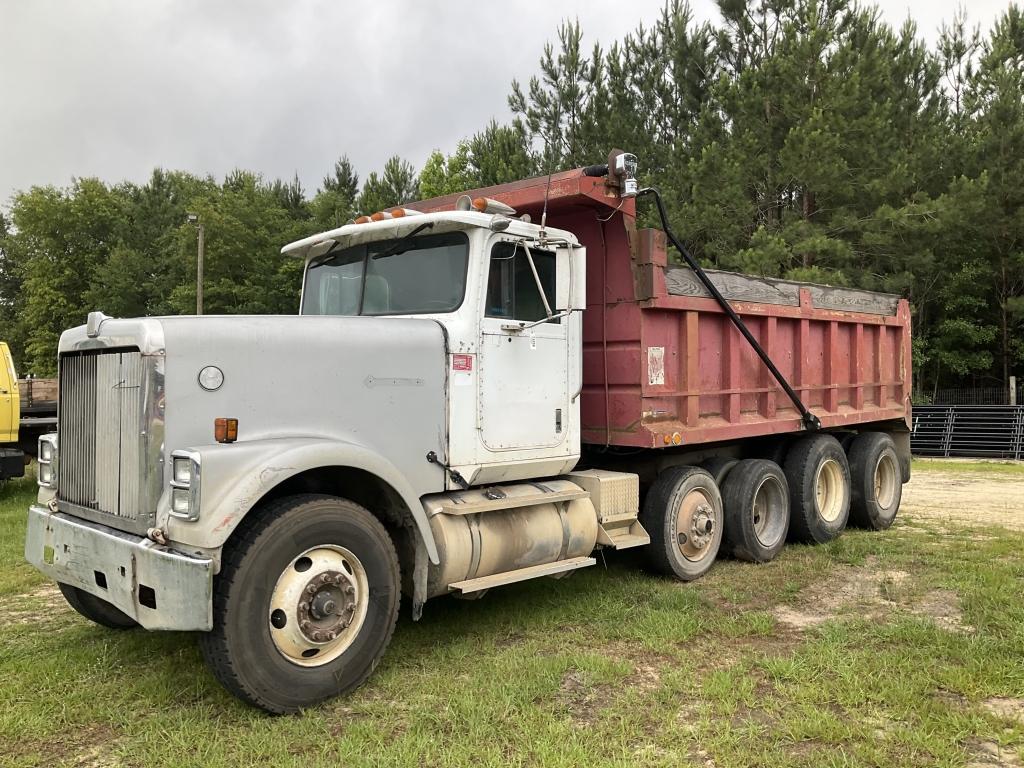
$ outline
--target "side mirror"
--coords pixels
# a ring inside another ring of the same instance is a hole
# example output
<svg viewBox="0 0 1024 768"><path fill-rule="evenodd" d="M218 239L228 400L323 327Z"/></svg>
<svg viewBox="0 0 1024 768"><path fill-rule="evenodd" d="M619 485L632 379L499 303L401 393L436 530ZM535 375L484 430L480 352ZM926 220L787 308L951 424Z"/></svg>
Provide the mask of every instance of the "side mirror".
<svg viewBox="0 0 1024 768"><path fill-rule="evenodd" d="M573 248L557 248L556 253L556 274L555 307L553 308L556 312L581 311L586 309L586 250L583 246Z"/></svg>

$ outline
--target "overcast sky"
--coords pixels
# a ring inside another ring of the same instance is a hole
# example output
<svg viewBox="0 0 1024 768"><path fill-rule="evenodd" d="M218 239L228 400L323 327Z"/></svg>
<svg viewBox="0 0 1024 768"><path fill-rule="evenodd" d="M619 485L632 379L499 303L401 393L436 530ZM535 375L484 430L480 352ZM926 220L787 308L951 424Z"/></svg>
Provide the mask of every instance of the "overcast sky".
<svg viewBox="0 0 1024 768"><path fill-rule="evenodd" d="M432 148L451 151L457 141L482 128L492 118L507 120L510 82L534 74L545 41L554 39L559 20L579 17L588 46L598 39L604 45L656 17L664 0L521 0L503 3L485 0L359 0L262 0L223 2L209 0L0 0L0 206L17 190L44 184L67 185L73 177L96 176L108 181L145 181L155 166L221 176L236 166L257 171L269 178L298 176L311 194L339 155L348 153L362 178L396 152L420 167ZM886 18L896 25L911 16L924 36L933 41L940 23L951 18L960 0L894 0L880 4ZM1006 0L969 0L970 19L987 29L1007 4ZM716 19L714 0L692 1L699 19Z"/></svg>

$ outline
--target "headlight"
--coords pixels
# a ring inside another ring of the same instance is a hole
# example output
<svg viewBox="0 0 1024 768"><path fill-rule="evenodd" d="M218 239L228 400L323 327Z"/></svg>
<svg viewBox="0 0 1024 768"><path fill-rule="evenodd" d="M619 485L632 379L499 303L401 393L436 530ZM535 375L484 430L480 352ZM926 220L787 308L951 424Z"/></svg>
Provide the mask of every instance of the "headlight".
<svg viewBox="0 0 1024 768"><path fill-rule="evenodd" d="M37 475L37 483L40 487L55 490L57 486L57 460L58 456L57 445L57 436L54 432L40 436L38 440L37 449L38 470Z"/></svg>
<svg viewBox="0 0 1024 768"><path fill-rule="evenodd" d="M179 517L188 518L189 512L189 489L179 488L172 488L171 503L171 509L172 513Z"/></svg>
<svg viewBox="0 0 1024 768"><path fill-rule="evenodd" d="M181 456L175 456L173 459L173 469L172 476L173 482L182 484L187 486L191 478L191 461L189 457Z"/></svg>
<svg viewBox="0 0 1024 768"><path fill-rule="evenodd" d="M190 451L175 451L172 455L172 474L171 485L170 514L174 517L189 521L198 520L200 515L201 465L200 454Z"/></svg>
<svg viewBox="0 0 1024 768"><path fill-rule="evenodd" d="M49 488L53 486L54 475L52 465L42 463L38 465L38 476L37 480L39 485L45 487Z"/></svg>

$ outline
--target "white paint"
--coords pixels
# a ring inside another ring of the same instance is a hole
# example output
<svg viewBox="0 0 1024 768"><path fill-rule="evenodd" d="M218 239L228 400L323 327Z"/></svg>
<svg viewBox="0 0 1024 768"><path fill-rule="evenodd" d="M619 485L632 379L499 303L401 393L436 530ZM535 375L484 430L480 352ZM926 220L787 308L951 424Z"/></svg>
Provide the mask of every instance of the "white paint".
<svg viewBox="0 0 1024 768"><path fill-rule="evenodd" d="M664 358L665 348L660 346L648 347L648 377L650 386L660 386L665 384L665 379Z"/></svg>

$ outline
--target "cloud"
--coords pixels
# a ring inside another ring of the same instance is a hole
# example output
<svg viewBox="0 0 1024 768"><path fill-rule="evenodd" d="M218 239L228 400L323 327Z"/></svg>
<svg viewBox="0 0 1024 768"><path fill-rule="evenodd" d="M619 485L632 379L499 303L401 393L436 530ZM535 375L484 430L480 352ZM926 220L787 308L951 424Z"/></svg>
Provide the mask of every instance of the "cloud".
<svg viewBox="0 0 1024 768"><path fill-rule="evenodd" d="M34 184L67 185L73 177L98 176L108 181L144 181L155 166L222 176L236 166L258 171L270 178L298 175L309 191L316 188L337 157L347 152L363 178L397 152L419 167L433 148L451 151L458 140L482 128L491 118L508 119L507 97L512 79L527 80L535 71L545 42L554 40L560 20L579 17L588 46L599 40L605 47L642 22L649 24L659 13L664 0L575 0L502 3L449 0L350 2L256 0L226 3L197 0L92 0L88 2L0 0L0 201ZM957 0L914 0L882 7L888 21L898 24L910 13L930 39L942 18L951 18ZM984 0L972 4L971 17L987 26L1003 4ZM697 18L715 19L713 0L693 3Z"/></svg>

